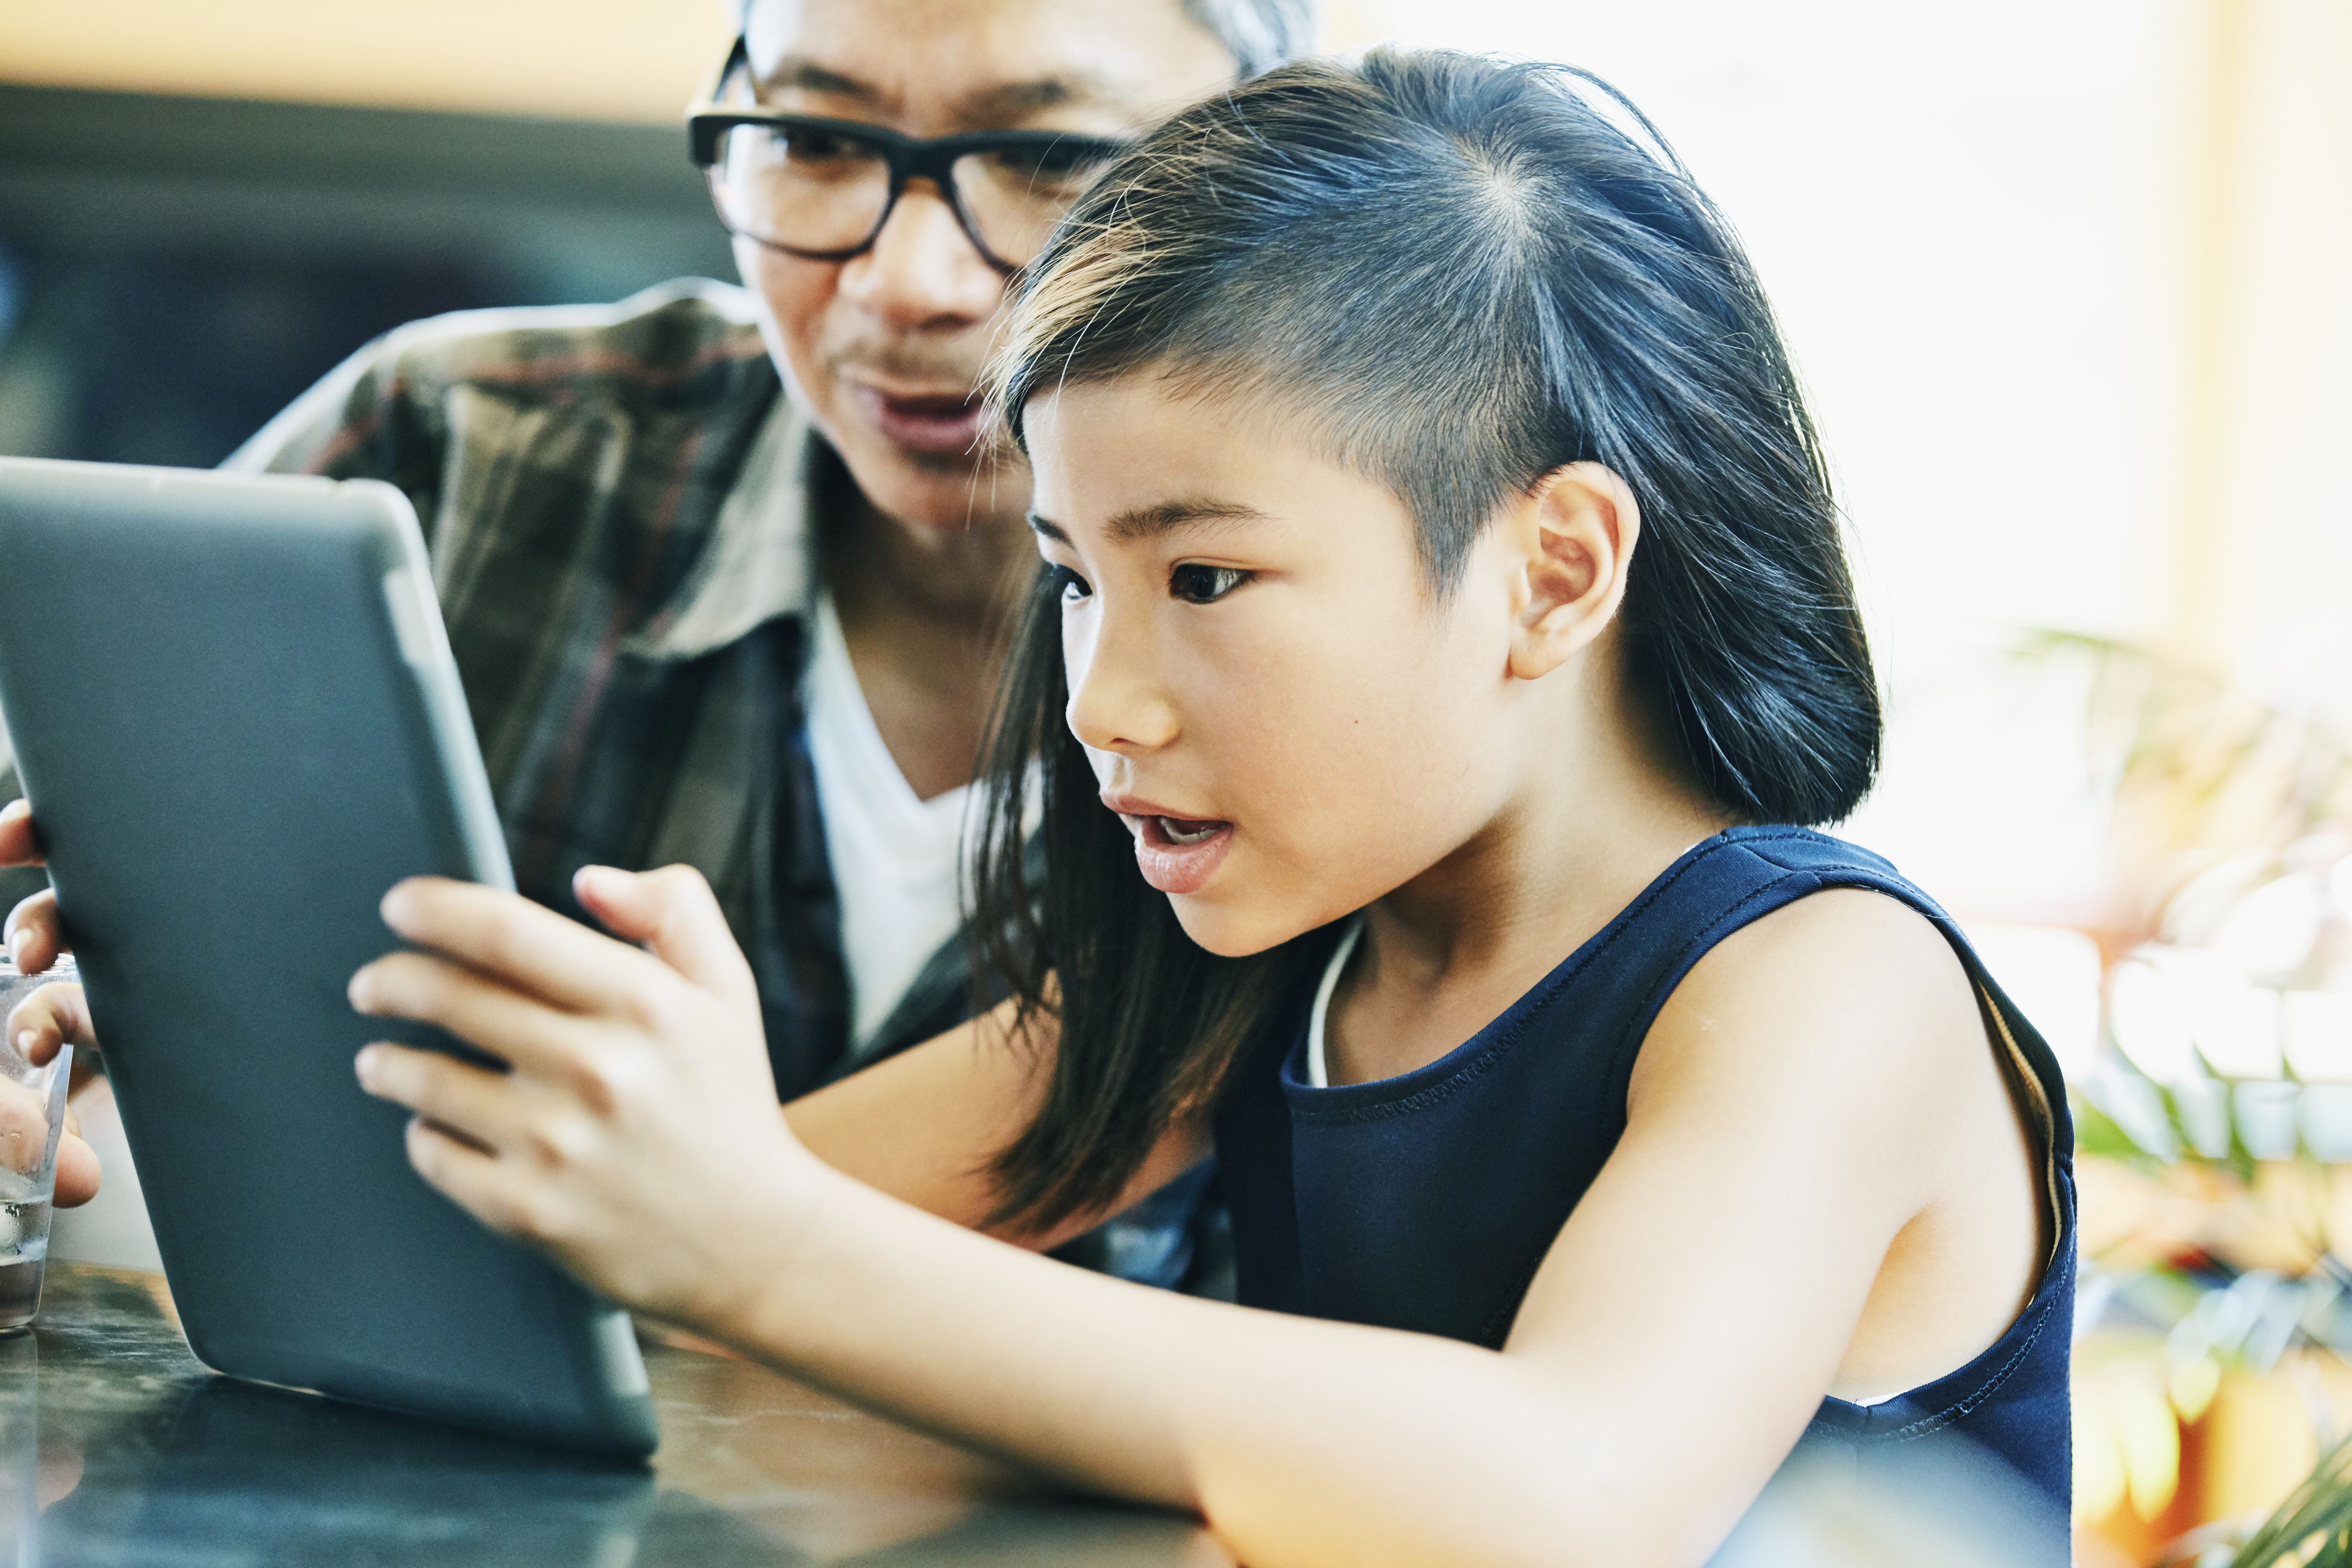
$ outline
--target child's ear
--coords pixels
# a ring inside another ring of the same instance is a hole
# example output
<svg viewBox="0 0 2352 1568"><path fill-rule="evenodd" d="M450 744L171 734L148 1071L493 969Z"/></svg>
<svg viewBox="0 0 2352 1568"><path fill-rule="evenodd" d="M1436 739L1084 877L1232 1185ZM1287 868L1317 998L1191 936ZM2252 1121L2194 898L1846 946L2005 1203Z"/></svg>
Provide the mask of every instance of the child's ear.
<svg viewBox="0 0 2352 1568"><path fill-rule="evenodd" d="M1614 471L1595 462L1580 462L1552 470L1513 505L1509 518L1520 592L1516 597L1510 668L1516 678L1533 680L1559 667L1595 640L1617 616L1640 530L1639 506L1629 487Z"/></svg>

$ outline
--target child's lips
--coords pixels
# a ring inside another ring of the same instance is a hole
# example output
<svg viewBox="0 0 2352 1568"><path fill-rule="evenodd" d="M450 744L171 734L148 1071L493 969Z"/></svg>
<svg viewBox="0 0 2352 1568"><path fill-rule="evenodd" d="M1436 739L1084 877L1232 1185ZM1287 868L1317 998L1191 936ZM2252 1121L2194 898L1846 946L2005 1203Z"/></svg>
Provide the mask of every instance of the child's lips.
<svg viewBox="0 0 2352 1568"><path fill-rule="evenodd" d="M1229 850L1235 832L1232 822L1184 817L1164 813L1121 811L1121 816L1135 837L1135 851L1139 868L1148 883L1164 894L1181 895L1195 892L1208 881Z"/></svg>

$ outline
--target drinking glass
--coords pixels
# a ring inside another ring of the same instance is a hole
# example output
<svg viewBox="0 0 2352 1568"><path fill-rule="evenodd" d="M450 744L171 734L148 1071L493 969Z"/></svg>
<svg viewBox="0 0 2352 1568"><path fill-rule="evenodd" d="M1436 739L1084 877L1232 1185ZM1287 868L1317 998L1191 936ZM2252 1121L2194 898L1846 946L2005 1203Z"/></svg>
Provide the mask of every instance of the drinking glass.
<svg viewBox="0 0 2352 1568"><path fill-rule="evenodd" d="M47 1247L56 1163L69 1087L72 1047L61 1047L54 1059L36 1067L19 1055L14 1026L0 1030L0 1333L26 1327L37 1312ZM9 962L0 958L0 1018L12 1015L17 1004L47 983L77 979L71 957L61 957L52 969L38 975L24 975Z"/></svg>

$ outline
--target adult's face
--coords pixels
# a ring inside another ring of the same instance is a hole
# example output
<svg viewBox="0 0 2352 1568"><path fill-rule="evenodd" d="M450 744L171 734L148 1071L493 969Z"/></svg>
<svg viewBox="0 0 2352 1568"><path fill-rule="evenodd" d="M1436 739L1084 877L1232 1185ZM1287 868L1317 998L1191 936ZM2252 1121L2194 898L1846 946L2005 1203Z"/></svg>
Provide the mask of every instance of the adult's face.
<svg viewBox="0 0 2352 1568"><path fill-rule="evenodd" d="M929 180L912 180L869 251L840 263L799 258L739 237L737 265L761 301L768 346L869 501L901 527L921 533L1020 518L1026 509L1029 479L1016 458L975 456L982 427L974 390L1007 295L1007 279L974 250L943 195ZM769 107L877 124L925 139L976 130L1045 129L1126 136L1233 79L1236 65L1221 44L1184 16L1179 0L759 0L751 8L746 45L759 100Z"/></svg>

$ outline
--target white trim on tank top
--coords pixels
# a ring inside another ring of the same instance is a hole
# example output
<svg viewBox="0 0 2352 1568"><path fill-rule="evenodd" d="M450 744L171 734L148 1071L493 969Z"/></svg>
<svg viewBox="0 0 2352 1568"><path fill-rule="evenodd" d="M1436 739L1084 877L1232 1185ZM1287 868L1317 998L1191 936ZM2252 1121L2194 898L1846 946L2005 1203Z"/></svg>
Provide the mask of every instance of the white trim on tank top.
<svg viewBox="0 0 2352 1568"><path fill-rule="evenodd" d="M1320 981L1310 1012L1305 1066L1307 1086L1318 1089L1329 1088L1325 1044L1328 1010L1337 984L1364 932L1365 919L1360 914L1352 918L1336 947Z"/></svg>
<svg viewBox="0 0 2352 1568"><path fill-rule="evenodd" d="M1365 928L1365 918L1360 912L1354 916L1335 949L1319 983L1310 1014L1305 1066L1307 1086L1318 1089L1329 1088L1327 1064L1326 1023L1329 1003L1342 973L1360 942ZM1684 856L1709 839L1704 837L1683 849Z"/></svg>

